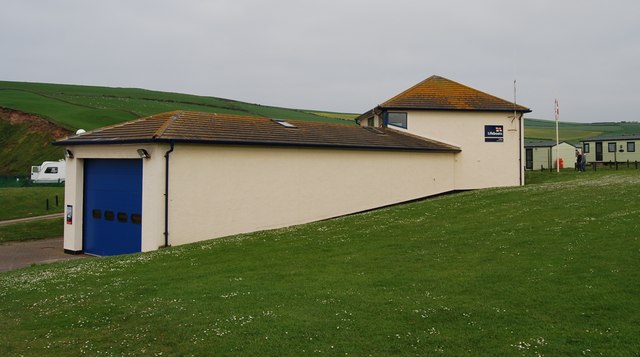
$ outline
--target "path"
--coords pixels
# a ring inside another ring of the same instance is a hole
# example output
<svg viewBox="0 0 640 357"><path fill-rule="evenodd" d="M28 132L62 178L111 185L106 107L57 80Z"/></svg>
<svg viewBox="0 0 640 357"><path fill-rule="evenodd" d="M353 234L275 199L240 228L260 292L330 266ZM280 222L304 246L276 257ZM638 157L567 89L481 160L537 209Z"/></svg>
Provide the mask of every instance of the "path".
<svg viewBox="0 0 640 357"><path fill-rule="evenodd" d="M0 226L13 224L18 223L29 222L34 221L51 219L58 218L62 218L64 217L64 213L57 213L53 214L39 216L36 216L23 218L8 220L4 220L0 221Z"/></svg>
<svg viewBox="0 0 640 357"><path fill-rule="evenodd" d="M48 263L63 260L76 259L88 257L85 255L72 255L64 253L63 244L63 237L37 240L10 242L0 244L0 272L7 271L36 264Z"/></svg>

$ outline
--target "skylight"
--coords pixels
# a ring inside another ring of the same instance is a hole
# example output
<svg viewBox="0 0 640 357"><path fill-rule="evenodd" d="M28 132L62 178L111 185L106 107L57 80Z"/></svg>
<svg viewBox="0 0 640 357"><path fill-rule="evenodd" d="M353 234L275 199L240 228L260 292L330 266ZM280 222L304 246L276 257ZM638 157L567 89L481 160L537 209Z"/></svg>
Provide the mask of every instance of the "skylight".
<svg viewBox="0 0 640 357"><path fill-rule="evenodd" d="M297 128L296 126L284 120L277 119L273 119L271 120L278 124L284 127L289 128Z"/></svg>

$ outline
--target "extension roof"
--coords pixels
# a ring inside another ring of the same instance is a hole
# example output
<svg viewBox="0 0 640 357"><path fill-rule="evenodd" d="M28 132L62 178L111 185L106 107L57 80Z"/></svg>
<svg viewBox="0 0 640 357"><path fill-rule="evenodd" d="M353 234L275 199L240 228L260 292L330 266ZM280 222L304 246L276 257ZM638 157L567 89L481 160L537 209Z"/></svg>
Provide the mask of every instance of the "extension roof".
<svg viewBox="0 0 640 357"><path fill-rule="evenodd" d="M408 89L378 106L383 109L410 109L433 110L478 111L504 111L511 112L515 111L523 113L532 112L529 108L524 107L472 88L442 77L434 75Z"/></svg>
<svg viewBox="0 0 640 357"><path fill-rule="evenodd" d="M552 147L556 146L556 142L554 141L538 141L536 142L525 142L524 147L528 148L541 147ZM575 147L575 145L565 141L561 141L560 144L565 143Z"/></svg>
<svg viewBox="0 0 640 357"><path fill-rule="evenodd" d="M54 145L92 145L142 143L192 143L238 145L326 147L362 149L389 150L458 152L460 148L440 142L384 128L364 128L351 124L339 124L315 122L299 120L282 120L258 117L184 111L175 111L155 115L140 119L98 129L56 141Z"/></svg>

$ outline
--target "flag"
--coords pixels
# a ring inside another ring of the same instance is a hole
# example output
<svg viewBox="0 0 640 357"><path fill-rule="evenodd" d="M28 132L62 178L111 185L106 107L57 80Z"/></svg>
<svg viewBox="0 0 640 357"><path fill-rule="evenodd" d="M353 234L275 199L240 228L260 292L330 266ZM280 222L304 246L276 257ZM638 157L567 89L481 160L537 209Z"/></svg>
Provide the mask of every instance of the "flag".
<svg viewBox="0 0 640 357"><path fill-rule="evenodd" d="M558 121L559 119L559 103L556 97L555 102L555 120Z"/></svg>

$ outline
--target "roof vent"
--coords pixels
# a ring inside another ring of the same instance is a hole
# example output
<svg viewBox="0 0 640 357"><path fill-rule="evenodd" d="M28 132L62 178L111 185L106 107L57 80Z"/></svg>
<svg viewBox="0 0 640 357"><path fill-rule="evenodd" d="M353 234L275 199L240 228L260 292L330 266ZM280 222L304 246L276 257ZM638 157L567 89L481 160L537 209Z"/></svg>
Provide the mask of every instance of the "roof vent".
<svg viewBox="0 0 640 357"><path fill-rule="evenodd" d="M286 128L296 128L298 127L284 120L276 119L272 119L272 121Z"/></svg>

